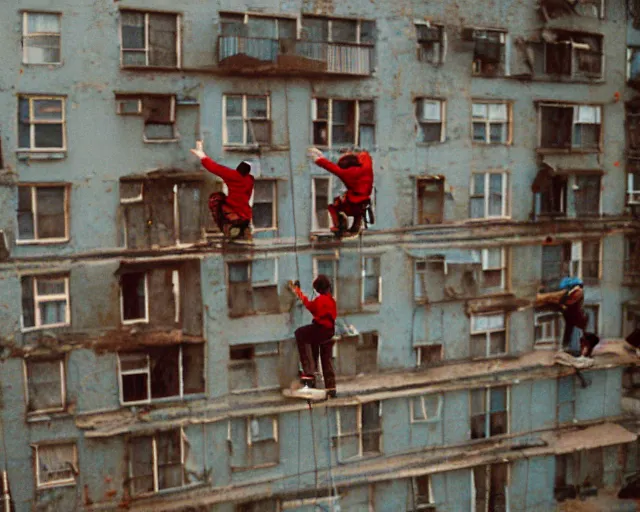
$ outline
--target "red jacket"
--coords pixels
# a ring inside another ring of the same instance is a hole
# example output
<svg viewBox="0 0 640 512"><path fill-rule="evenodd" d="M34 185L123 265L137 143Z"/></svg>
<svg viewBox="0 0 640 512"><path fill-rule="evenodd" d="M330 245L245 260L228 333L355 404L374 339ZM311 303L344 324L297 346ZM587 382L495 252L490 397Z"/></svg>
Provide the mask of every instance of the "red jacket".
<svg viewBox="0 0 640 512"><path fill-rule="evenodd" d="M309 300L299 288L295 288L295 292L305 306L311 313L315 322L320 325L331 329L335 329L335 322L337 315L337 311L336 302L332 295L328 294L321 294L312 301Z"/></svg>
<svg viewBox="0 0 640 512"><path fill-rule="evenodd" d="M357 154L357 157L361 165L342 169L336 164L325 158L319 158L314 162L319 166L339 177L343 182L347 188L347 199L353 203L358 203L370 199L373 188L373 174L372 159L368 152L364 151Z"/></svg>
<svg viewBox="0 0 640 512"><path fill-rule="evenodd" d="M228 187L228 195L225 203L234 210L237 215L242 218L248 220L252 220L252 209L249 203L254 187L254 177L250 174L243 176L237 171L221 165L215 162L209 157L206 157L201 160L202 165L211 173L221 178Z"/></svg>

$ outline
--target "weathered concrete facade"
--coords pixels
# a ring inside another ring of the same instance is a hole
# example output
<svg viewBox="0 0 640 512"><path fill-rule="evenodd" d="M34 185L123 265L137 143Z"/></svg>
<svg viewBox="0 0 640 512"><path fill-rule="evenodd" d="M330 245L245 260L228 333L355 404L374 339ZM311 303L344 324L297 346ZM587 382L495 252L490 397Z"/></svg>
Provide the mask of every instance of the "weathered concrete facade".
<svg viewBox="0 0 640 512"><path fill-rule="evenodd" d="M627 475L639 470L635 417L628 415L636 356L617 343L604 343L582 383L573 370L553 364L553 352L560 347L561 321L530 306L539 286L567 272L583 277L591 327L605 340L623 338L640 325L637 255L640 247L634 183L633 88L628 86L626 51L640 41L632 6L621 0L586 1L564 13L569 2L479 2L246 0L206 2L9 0L0 6L0 231L0 376L2 399L0 462L15 510L308 510L340 504L341 510L553 511L564 498L615 493ZM333 276L341 318L360 332L337 341L338 399L313 406L281 397L295 374L294 330L310 319L286 289L288 279L300 279L306 291L317 272ZM326 204L340 188L305 157L312 144L334 159L345 146L362 146L374 156L376 221L360 239L326 242ZM188 152L200 138L211 158L234 168L243 158L252 161L261 192L254 195L255 238L251 245L225 245L213 228L205 202L220 185ZM634 503L619 501L615 510L634 510Z"/></svg>

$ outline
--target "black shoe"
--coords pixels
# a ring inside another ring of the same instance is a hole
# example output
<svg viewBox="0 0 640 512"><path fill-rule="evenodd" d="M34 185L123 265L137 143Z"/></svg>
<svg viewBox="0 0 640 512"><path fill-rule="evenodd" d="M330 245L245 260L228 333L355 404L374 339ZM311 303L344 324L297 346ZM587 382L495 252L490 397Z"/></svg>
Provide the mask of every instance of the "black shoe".
<svg viewBox="0 0 640 512"><path fill-rule="evenodd" d="M327 397L330 398L337 398L337 394L335 389L328 389L327 392Z"/></svg>
<svg viewBox="0 0 640 512"><path fill-rule="evenodd" d="M300 381L303 386L305 386L309 388L315 388L315 379L313 378L305 377L301 377Z"/></svg>

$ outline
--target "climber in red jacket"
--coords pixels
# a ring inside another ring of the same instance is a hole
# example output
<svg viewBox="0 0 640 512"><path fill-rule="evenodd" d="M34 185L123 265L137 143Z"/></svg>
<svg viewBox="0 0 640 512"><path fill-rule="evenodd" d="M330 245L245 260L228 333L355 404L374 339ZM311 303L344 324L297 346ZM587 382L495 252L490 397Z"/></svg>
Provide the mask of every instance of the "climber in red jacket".
<svg viewBox="0 0 640 512"><path fill-rule="evenodd" d="M190 151L199 158L205 169L222 179L228 188L228 196L221 192L211 194L208 202L209 208L217 225L224 235L233 238L237 238L244 234L248 229L252 219L252 209L249 203L254 187L254 177L250 175L251 165L244 161L237 166L236 170L220 165L207 156L203 150L201 141L197 141L196 148Z"/></svg>
<svg viewBox="0 0 640 512"><path fill-rule="evenodd" d="M300 289L298 282L294 283L289 282L289 287L296 295L313 316L313 320L311 324L298 328L295 332L296 339L303 371L301 379L307 387L315 387L315 376L318 357L320 357L327 394L332 398L336 396L335 373L332 358L337 310L336 302L331 293L331 283L328 277L320 274L313 282L313 287L319 295L311 302Z"/></svg>
<svg viewBox="0 0 640 512"><path fill-rule="evenodd" d="M373 166L370 154L366 151L345 153L338 161L337 165L324 157L323 153L316 148L310 148L308 154L316 164L340 178L347 188L347 192L341 196L336 197L333 202L328 208L332 223L331 231L340 235L346 230L346 217L351 215L354 219L352 225L348 230L349 234L354 235L360 232L362 220L367 208L370 204L370 200L373 189Z"/></svg>

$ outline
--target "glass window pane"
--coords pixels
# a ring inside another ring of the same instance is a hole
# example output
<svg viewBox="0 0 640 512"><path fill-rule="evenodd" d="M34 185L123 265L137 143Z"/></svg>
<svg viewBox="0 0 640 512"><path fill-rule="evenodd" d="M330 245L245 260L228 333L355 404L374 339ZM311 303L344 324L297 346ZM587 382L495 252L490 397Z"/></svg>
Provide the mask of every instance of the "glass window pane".
<svg viewBox="0 0 640 512"><path fill-rule="evenodd" d="M145 49L145 43L144 14L127 11L122 11L122 44L124 49Z"/></svg>
<svg viewBox="0 0 640 512"><path fill-rule="evenodd" d="M307 17L303 16L302 20L303 34L303 38L310 41L323 42L328 41L328 20L324 18Z"/></svg>
<svg viewBox="0 0 640 512"><path fill-rule="evenodd" d="M484 218L484 198L472 198L470 201L470 218Z"/></svg>
<svg viewBox="0 0 640 512"><path fill-rule="evenodd" d="M227 143L232 144L240 144L244 143L244 122L240 119L227 119L226 128L227 126Z"/></svg>
<svg viewBox="0 0 640 512"><path fill-rule="evenodd" d="M62 110L63 106L61 100L46 99L46 100L32 100L33 110L33 120L37 121L52 120L62 121Z"/></svg>
<svg viewBox="0 0 640 512"><path fill-rule="evenodd" d="M375 21L366 21L362 20L360 23L360 43L365 44L375 44Z"/></svg>
<svg viewBox="0 0 640 512"><path fill-rule="evenodd" d="M343 434L353 433L357 432L357 407L352 406L350 407L344 407L339 409L340 421L340 432Z"/></svg>
<svg viewBox="0 0 640 512"><path fill-rule="evenodd" d="M483 123L473 123L473 142L486 142L486 125L483 121Z"/></svg>
<svg viewBox="0 0 640 512"><path fill-rule="evenodd" d="M35 148L40 148L63 149L63 124L38 124L34 126L35 132Z"/></svg>
<svg viewBox="0 0 640 512"><path fill-rule="evenodd" d="M247 118L268 118L268 108L267 106L268 102L266 97L247 97Z"/></svg>
<svg viewBox="0 0 640 512"><path fill-rule="evenodd" d="M60 15L53 13L27 13L27 30L29 34L36 33L60 33Z"/></svg>
<svg viewBox="0 0 640 512"><path fill-rule="evenodd" d="M229 282L249 282L249 263L234 263L229 265Z"/></svg>
<svg viewBox="0 0 640 512"><path fill-rule="evenodd" d="M362 148L372 149L375 145L375 130L374 126L370 125L361 125L359 131L359 143L358 145Z"/></svg>
<svg viewBox="0 0 640 512"><path fill-rule="evenodd" d="M37 215L38 233L38 238L64 238L66 233L65 226L65 220L64 203L65 191L64 187L38 187L36 191L38 217Z"/></svg>
<svg viewBox="0 0 640 512"><path fill-rule="evenodd" d="M296 39L297 34L296 21L292 19L278 19L278 39Z"/></svg>
<svg viewBox="0 0 640 512"><path fill-rule="evenodd" d="M375 124L375 118L374 101L359 101L359 122L363 124Z"/></svg>
<svg viewBox="0 0 640 512"><path fill-rule="evenodd" d="M226 113L227 117L242 117L242 96L226 96Z"/></svg>
<svg viewBox="0 0 640 512"><path fill-rule="evenodd" d="M506 142L506 135L507 131L506 128L506 124L490 123L490 143L502 143Z"/></svg>
<svg viewBox="0 0 640 512"><path fill-rule="evenodd" d="M250 37L255 38L261 38L276 39L276 20L271 18L256 16L249 16L247 23Z"/></svg>
<svg viewBox="0 0 640 512"><path fill-rule="evenodd" d="M26 328L35 326L34 298L33 293L33 277L23 277L21 281L22 293L22 312L23 326Z"/></svg>
<svg viewBox="0 0 640 512"><path fill-rule="evenodd" d="M485 389L477 389L471 391L471 415L481 414L485 412Z"/></svg>
<svg viewBox="0 0 640 512"><path fill-rule="evenodd" d="M150 492L154 490L153 473L153 446L151 437L137 437L130 440L130 454L132 493L135 495L146 492Z"/></svg>
<svg viewBox="0 0 640 512"><path fill-rule="evenodd" d="M315 120L324 120L328 119L328 100L324 99L316 99L316 115Z"/></svg>
<svg viewBox="0 0 640 512"><path fill-rule="evenodd" d="M60 361L29 361L27 363L28 405L28 409L34 411L61 407L63 406L61 392L61 365Z"/></svg>
<svg viewBox="0 0 640 512"><path fill-rule="evenodd" d="M272 203L254 203L253 210L253 224L255 228L269 228L273 227L273 207Z"/></svg>
<svg viewBox="0 0 640 512"><path fill-rule="evenodd" d="M42 325L46 325L61 324L66 322L66 308L67 304L65 299L64 301L53 301L40 303L39 307L41 322Z"/></svg>
<svg viewBox="0 0 640 512"><path fill-rule="evenodd" d="M48 279L40 278L36 280L37 286L37 292L39 296L65 294L65 279Z"/></svg>
<svg viewBox="0 0 640 512"><path fill-rule="evenodd" d="M357 20L344 20L334 19L332 22L332 41L337 42L349 42L353 43L357 42Z"/></svg>
<svg viewBox="0 0 640 512"><path fill-rule="evenodd" d="M475 118L482 119L486 119L487 117L487 105L485 104L474 104L476 103L472 104L472 117Z"/></svg>
<svg viewBox="0 0 640 512"><path fill-rule="evenodd" d="M490 410L492 413L495 412L506 411L506 388L492 388L490 391Z"/></svg>
<svg viewBox="0 0 640 512"><path fill-rule="evenodd" d="M506 351L506 335L504 331L494 332L489 335L490 339L489 354L494 355L504 354Z"/></svg>

